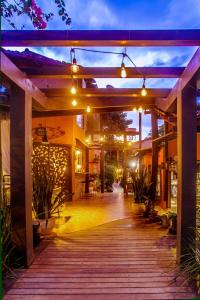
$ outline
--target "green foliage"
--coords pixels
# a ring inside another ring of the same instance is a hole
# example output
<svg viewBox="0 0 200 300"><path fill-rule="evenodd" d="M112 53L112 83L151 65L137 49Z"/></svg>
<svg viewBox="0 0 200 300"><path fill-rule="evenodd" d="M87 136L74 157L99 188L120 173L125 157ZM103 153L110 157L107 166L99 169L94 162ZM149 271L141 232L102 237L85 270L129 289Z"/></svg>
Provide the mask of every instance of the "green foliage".
<svg viewBox="0 0 200 300"><path fill-rule="evenodd" d="M132 120L127 119L127 114L122 112L111 112L109 113L105 113L101 115L101 121L102 129L106 132L118 132L123 131L128 128L129 125L132 124Z"/></svg>
<svg viewBox="0 0 200 300"><path fill-rule="evenodd" d="M14 276L16 274L12 271L13 261L14 252L16 249L15 245L12 240L11 235L11 214L10 207L5 207L1 209L1 233L0 240L2 247L2 271L3 277Z"/></svg>
<svg viewBox="0 0 200 300"><path fill-rule="evenodd" d="M43 166L39 167L34 165L33 170L33 209L36 219L44 219L48 220L48 218L52 217L54 213L56 213L59 209L71 196L71 195L66 188L64 184L58 190L57 188L58 192L55 192L56 184L55 183L55 178L54 174L48 172Z"/></svg>
<svg viewBox="0 0 200 300"><path fill-rule="evenodd" d="M113 183L117 175L116 172L116 168L115 166L111 164L107 164L105 167L105 183L107 190L108 188L111 189Z"/></svg>
<svg viewBox="0 0 200 300"><path fill-rule="evenodd" d="M146 169L144 168L139 171L140 172L133 171L130 173L132 180L133 190L136 203L143 203L147 200L150 199L151 194L151 190L152 184L150 179L151 177L150 172Z"/></svg>
<svg viewBox="0 0 200 300"><path fill-rule="evenodd" d="M196 237L197 238L191 238L188 242L187 249L187 253L182 256L181 259L181 263L177 273L177 277L181 276L185 276L188 281L195 283L199 294L200 292L200 232L196 229L194 229Z"/></svg>
<svg viewBox="0 0 200 300"><path fill-rule="evenodd" d="M36 29L45 29L49 20L50 20L54 17L54 13L50 12L51 13L46 13L42 11L41 6L37 5L36 0L18 0L14 1L8 0L1 0L1 15L8 23L13 29L18 29L15 24L13 20L13 19L22 15L24 15L28 17L33 25ZM71 23L71 19L68 14L66 10L66 6L64 1L62 0L54 0L55 3L57 7L58 13L58 14L62 20L66 25L70 25ZM26 25L21 25L23 26L19 29L23 29Z"/></svg>

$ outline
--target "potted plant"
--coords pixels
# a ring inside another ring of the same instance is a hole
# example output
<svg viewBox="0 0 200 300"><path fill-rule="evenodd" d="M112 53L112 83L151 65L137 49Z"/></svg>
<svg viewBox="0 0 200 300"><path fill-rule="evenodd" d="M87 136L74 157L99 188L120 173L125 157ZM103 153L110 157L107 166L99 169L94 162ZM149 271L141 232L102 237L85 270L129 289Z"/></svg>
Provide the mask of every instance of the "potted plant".
<svg viewBox="0 0 200 300"><path fill-rule="evenodd" d="M177 231L177 214L173 212L170 212L169 215L169 222L170 226L169 229L169 233L172 234L176 235Z"/></svg>
<svg viewBox="0 0 200 300"><path fill-rule="evenodd" d="M69 193L64 184L58 188L55 182L55 176L42 166L38 168L36 165L33 169L33 210L36 220L39 220L39 223L47 228L47 227L50 222L53 227L53 217L55 213L59 213L60 209L67 200L71 197L71 193Z"/></svg>

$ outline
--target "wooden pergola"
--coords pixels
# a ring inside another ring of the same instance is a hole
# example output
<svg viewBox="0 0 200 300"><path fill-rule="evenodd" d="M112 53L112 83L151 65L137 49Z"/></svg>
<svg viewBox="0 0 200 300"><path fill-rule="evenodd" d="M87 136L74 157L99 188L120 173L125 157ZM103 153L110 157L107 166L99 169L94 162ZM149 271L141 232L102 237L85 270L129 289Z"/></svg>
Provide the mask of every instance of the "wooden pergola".
<svg viewBox="0 0 200 300"><path fill-rule="evenodd" d="M31 125L33 116L54 116L79 114L84 113L87 104L91 105L94 112L119 111L132 110L132 108L142 106L151 110L152 116L152 139L155 140L158 136L157 120L159 111L166 122L177 113L178 176L178 259L186 252L185 240L194 234L192 230L196 223L196 134L197 130L196 113L196 99L198 92L197 86L200 74L200 47L185 68L181 67L148 67L139 68L146 78L178 78L177 82L173 89L148 89L148 97L141 98L139 89L101 89L79 88L80 101L76 108L71 107L71 96L65 86L65 80L70 77L69 66L62 65L58 66L50 66L45 69L34 66L29 67L15 64L5 53L1 52L1 81L10 89L10 101L9 105L11 124L11 170L12 186L11 195L13 223L24 245L26 252L27 266L33 261L32 226L32 194L31 161L32 137ZM76 31L72 30L62 31L1 31L2 47L21 47L25 46L50 47L105 46L141 47L162 46L200 46L200 30L138 30ZM76 78L113 78L119 76L119 68L108 67L102 68L81 68ZM157 143L153 143L152 153L153 177L157 176L157 162L158 150ZM127 68L128 77L133 78L141 77L135 68ZM52 80L59 81L59 88L51 87ZM41 84L45 79L45 85ZM6 104L2 101L1 105ZM40 81L40 85L36 84Z"/></svg>

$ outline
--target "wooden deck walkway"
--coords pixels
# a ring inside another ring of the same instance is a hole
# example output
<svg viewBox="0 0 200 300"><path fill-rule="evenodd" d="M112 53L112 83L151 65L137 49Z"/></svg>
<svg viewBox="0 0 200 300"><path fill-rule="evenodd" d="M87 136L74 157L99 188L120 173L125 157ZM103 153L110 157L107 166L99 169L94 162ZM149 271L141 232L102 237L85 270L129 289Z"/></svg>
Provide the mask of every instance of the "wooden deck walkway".
<svg viewBox="0 0 200 300"><path fill-rule="evenodd" d="M166 236L166 231L162 230L158 225L152 224L146 224L144 220L136 216L111 222L106 224L89 229L67 234L52 241L48 246L35 260L30 269L24 271L12 288L4 298L6 300L116 300L136 300L190 299L193 295L189 287L183 286L180 278L177 282L173 282L174 276L175 260L172 252L170 246L172 239Z"/></svg>

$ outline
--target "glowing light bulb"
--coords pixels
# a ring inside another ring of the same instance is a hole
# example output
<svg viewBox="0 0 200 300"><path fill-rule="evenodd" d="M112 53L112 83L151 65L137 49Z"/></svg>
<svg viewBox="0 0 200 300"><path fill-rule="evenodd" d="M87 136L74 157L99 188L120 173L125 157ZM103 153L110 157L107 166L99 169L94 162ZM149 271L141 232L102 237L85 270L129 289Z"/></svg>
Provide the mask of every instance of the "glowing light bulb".
<svg viewBox="0 0 200 300"><path fill-rule="evenodd" d="M135 108L133 108L133 112L137 112L137 109Z"/></svg>
<svg viewBox="0 0 200 300"><path fill-rule="evenodd" d="M78 103L76 99L73 99L72 104L72 106L75 106L73 107L77 106Z"/></svg>
<svg viewBox="0 0 200 300"><path fill-rule="evenodd" d="M77 89L75 85L73 83L70 90L70 91L72 95L78 94L77 93Z"/></svg>
<svg viewBox="0 0 200 300"><path fill-rule="evenodd" d="M147 91L145 87L143 87L141 91L141 96L143 96L143 97L147 96Z"/></svg>
<svg viewBox="0 0 200 300"><path fill-rule="evenodd" d="M145 85L145 78L144 78L142 87L141 92L141 96L143 96L143 97L147 96L147 91Z"/></svg>
<svg viewBox="0 0 200 300"><path fill-rule="evenodd" d="M89 106L87 106L86 111L88 113L92 112L91 111L91 107Z"/></svg>
<svg viewBox="0 0 200 300"><path fill-rule="evenodd" d="M126 78L127 76L126 67L125 69L125 65L123 62L121 65L121 78Z"/></svg>
<svg viewBox="0 0 200 300"><path fill-rule="evenodd" d="M80 155L81 151L80 153L80 150L76 150L76 154L79 155Z"/></svg>
<svg viewBox="0 0 200 300"><path fill-rule="evenodd" d="M143 108L141 107L140 106L138 110L141 114L143 112Z"/></svg>
<svg viewBox="0 0 200 300"><path fill-rule="evenodd" d="M74 58L72 64L71 65L71 69L73 73L77 73L79 70L79 66L77 64L76 58Z"/></svg>

